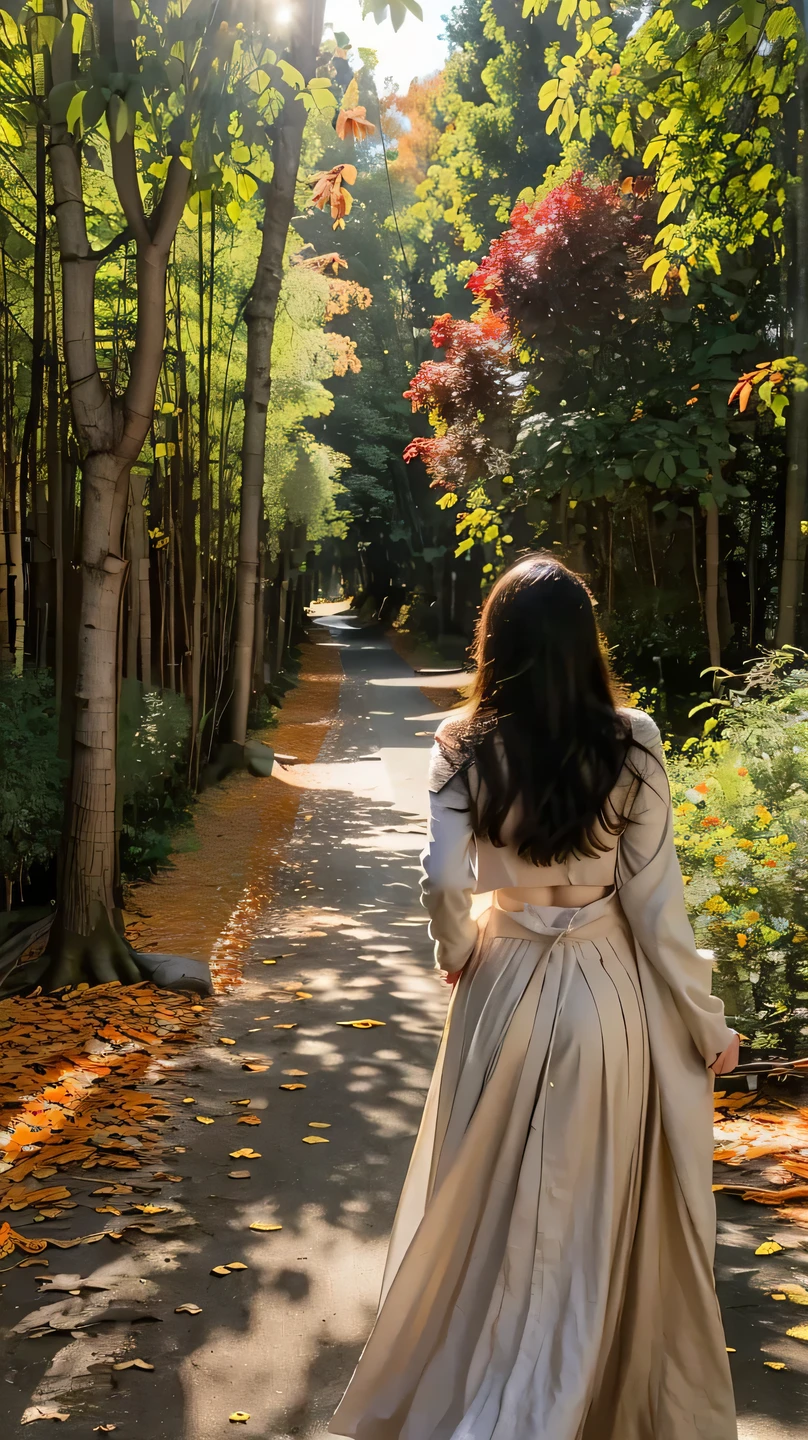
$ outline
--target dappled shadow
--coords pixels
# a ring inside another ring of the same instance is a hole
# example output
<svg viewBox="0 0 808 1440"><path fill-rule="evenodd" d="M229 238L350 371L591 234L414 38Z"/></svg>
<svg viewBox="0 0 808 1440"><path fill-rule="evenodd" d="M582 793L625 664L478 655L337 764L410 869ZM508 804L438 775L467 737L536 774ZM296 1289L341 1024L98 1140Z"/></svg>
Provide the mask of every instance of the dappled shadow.
<svg viewBox="0 0 808 1440"><path fill-rule="evenodd" d="M149 1440L221 1440L232 1412L249 1412L245 1433L267 1440L321 1440L373 1321L387 1240L435 1057L449 993L434 973L418 885L430 713L413 690L396 686L369 702L367 679L398 677L407 667L389 651L359 651L346 629L341 712L314 764L291 768L279 781L298 806L297 821L277 862L270 899L238 934L241 983L216 1001L209 1026L180 1079L169 1077L161 1091L175 1114L172 1160L183 1180L160 1186L159 1234L132 1236L50 1262L110 1285L100 1298L82 1293L80 1304L155 1314L161 1322L96 1324L93 1336L14 1340L6 1353L15 1388L0 1399L12 1435L29 1400L53 1395L71 1416L58 1430L63 1440L76 1440L100 1423ZM741 1415L740 1440L797 1440L805 1379L800 1342L785 1338L785 1317L762 1286L800 1276L801 1254L789 1248L770 1272L755 1255L750 1230L795 1235L785 1224L735 1203L724 1222L718 1260ZM34 1286L31 1270L11 1274L6 1312L31 1310ZM112 1361L141 1355L155 1371L113 1371ZM787 1372L763 1370L763 1358L787 1361ZM235 1260L249 1268L215 1275L210 1271ZM338 1022L368 1019L383 1023L359 1030ZM198 1315L174 1313L187 1301L202 1308ZM421 766L420 799L413 798L417 766ZM366 753L384 754L384 761L359 759Z"/></svg>

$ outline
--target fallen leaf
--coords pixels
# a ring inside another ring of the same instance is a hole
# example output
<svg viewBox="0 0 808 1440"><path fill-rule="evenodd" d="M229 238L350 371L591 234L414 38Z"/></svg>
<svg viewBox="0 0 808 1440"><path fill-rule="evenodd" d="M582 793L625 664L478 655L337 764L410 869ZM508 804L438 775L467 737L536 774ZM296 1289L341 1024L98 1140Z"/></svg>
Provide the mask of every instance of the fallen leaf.
<svg viewBox="0 0 808 1440"><path fill-rule="evenodd" d="M244 1158L254 1159L261 1158L261 1154L248 1146L229 1153L231 1158L237 1159Z"/></svg>
<svg viewBox="0 0 808 1440"><path fill-rule="evenodd" d="M277 1028L287 1030L297 1027L296 1023L280 1023L273 1026L273 1028Z"/></svg>
<svg viewBox="0 0 808 1440"><path fill-rule="evenodd" d="M231 1423L246 1423L250 1418L250 1412L234 1411L228 1418Z"/></svg>
<svg viewBox="0 0 808 1440"><path fill-rule="evenodd" d="M303 1138L303 1143L311 1144L330 1143L326 1137L318 1136L307 1136Z"/></svg>
<svg viewBox="0 0 808 1440"><path fill-rule="evenodd" d="M808 1324L804 1324L788 1329L786 1333L789 1337L794 1338L808 1342Z"/></svg>
<svg viewBox="0 0 808 1440"><path fill-rule="evenodd" d="M300 1069L286 1069L282 1072L286 1075L297 1076L303 1076L308 1075L309 1072L304 1071Z"/></svg>
<svg viewBox="0 0 808 1440"><path fill-rule="evenodd" d="M199 1116L194 1117L197 1122L206 1125L214 1124L215 1120L210 1117L198 1115Z"/></svg>
<svg viewBox="0 0 808 1440"><path fill-rule="evenodd" d="M771 1299L775 1301L785 1301L788 1297L783 1293L772 1293L770 1296Z"/></svg>
<svg viewBox="0 0 808 1440"><path fill-rule="evenodd" d="M266 1222L254 1222L250 1224L249 1228L254 1231L268 1232L273 1231L278 1231L282 1229L282 1225Z"/></svg>
<svg viewBox="0 0 808 1440"><path fill-rule="evenodd" d="M263 1015L265 1016L254 1017L258 1020L261 1021L269 1020L273 1017L269 1015Z"/></svg>
<svg viewBox="0 0 808 1440"><path fill-rule="evenodd" d="M170 1207L146 1204L132 1204L131 1209L147 1215L167 1213L171 1213Z"/></svg>
<svg viewBox="0 0 808 1440"><path fill-rule="evenodd" d="M93 1428L93 1433L110 1433L116 1430L116 1425L111 1423L107 1424L102 1424Z"/></svg>
<svg viewBox="0 0 808 1440"><path fill-rule="evenodd" d="M365 1029L379 1026L383 1026L387 1023L372 1019L356 1019L358 1020L337 1021L337 1025Z"/></svg>
<svg viewBox="0 0 808 1440"><path fill-rule="evenodd" d="M70 1417L70 1413L51 1410L38 1406L34 1406L25 1411L21 1423L28 1424L38 1420L48 1420L62 1422L67 1421Z"/></svg>
<svg viewBox="0 0 808 1440"><path fill-rule="evenodd" d="M234 1171L228 1172L228 1178L239 1179L243 1179L250 1178L251 1174L250 1170L241 1170L239 1171Z"/></svg>
<svg viewBox="0 0 808 1440"><path fill-rule="evenodd" d="M313 998L311 992L306 992L302 990L296 990L296 997L301 999L306 998Z"/></svg>
<svg viewBox="0 0 808 1440"><path fill-rule="evenodd" d="M202 1312L202 1308L193 1303L185 1303L175 1308L175 1313L179 1314L186 1313L193 1315L196 1315Z"/></svg>
<svg viewBox="0 0 808 1440"><path fill-rule="evenodd" d="M234 1039L226 1037L220 1037L218 1043L225 1045L234 1045L238 1042Z"/></svg>
<svg viewBox="0 0 808 1440"><path fill-rule="evenodd" d="M219 1276L224 1276L230 1273L229 1269L224 1265L220 1265L212 1268L210 1273Z"/></svg>
<svg viewBox="0 0 808 1440"><path fill-rule="evenodd" d="M183 1176L164 1172L154 1172L153 1179L157 1181L167 1181L173 1183L181 1183L184 1178Z"/></svg>
<svg viewBox="0 0 808 1440"><path fill-rule="evenodd" d="M331 1128L331 1122L308 1122L309 1128Z"/></svg>
<svg viewBox="0 0 808 1440"><path fill-rule="evenodd" d="M18 1268L27 1268L38 1265L41 1266L48 1266L50 1261L46 1258L29 1258L19 1263Z"/></svg>
<svg viewBox="0 0 808 1440"><path fill-rule="evenodd" d="M187 1105L188 1104L192 1104L196 1103L196 1099L193 1097L188 1097L183 1099L182 1103Z"/></svg>
<svg viewBox="0 0 808 1440"><path fill-rule="evenodd" d="M153 1371L156 1366L140 1358L136 1358L128 1361L115 1363L112 1368L116 1371L123 1371L131 1368L135 1368L146 1371Z"/></svg>
<svg viewBox="0 0 808 1440"><path fill-rule="evenodd" d="M231 1271L241 1271L246 1270L249 1268L244 1262L228 1262L227 1268Z"/></svg>
<svg viewBox="0 0 808 1440"><path fill-rule="evenodd" d="M266 1071L270 1068L268 1064L248 1063L244 1063L241 1068L252 1073L262 1073Z"/></svg>
<svg viewBox="0 0 808 1440"><path fill-rule="evenodd" d="M273 958L274 959L265 959L261 962L265 965L273 965L277 963L277 960Z"/></svg>
<svg viewBox="0 0 808 1440"><path fill-rule="evenodd" d="M808 1306L808 1289L801 1285L796 1283L784 1283L781 1288L787 1298L793 1302L803 1306Z"/></svg>
<svg viewBox="0 0 808 1440"><path fill-rule="evenodd" d="M251 1104L251 1099L240 1099L229 1103L239 1106L247 1106Z"/></svg>
<svg viewBox="0 0 808 1440"><path fill-rule="evenodd" d="M757 1255L769 1255L781 1252L785 1248L776 1241L772 1239L767 1239L753 1252Z"/></svg>
<svg viewBox="0 0 808 1440"><path fill-rule="evenodd" d="M295 1083L284 1083L279 1085L280 1089L288 1091L294 1091L307 1088L305 1084L297 1082Z"/></svg>
<svg viewBox="0 0 808 1440"><path fill-rule="evenodd" d="M783 1370L787 1368L784 1362L764 1361L764 1366L778 1371Z"/></svg>
<svg viewBox="0 0 808 1440"><path fill-rule="evenodd" d="M253 1114L241 1117L240 1116L236 1123L240 1125L260 1125L261 1121L259 1117Z"/></svg>

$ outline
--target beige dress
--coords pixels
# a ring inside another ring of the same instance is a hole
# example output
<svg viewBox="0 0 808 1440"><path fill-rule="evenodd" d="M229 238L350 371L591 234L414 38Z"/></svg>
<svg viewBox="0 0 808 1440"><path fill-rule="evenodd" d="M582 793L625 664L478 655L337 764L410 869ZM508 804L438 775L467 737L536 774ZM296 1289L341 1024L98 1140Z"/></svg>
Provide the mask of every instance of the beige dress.
<svg viewBox="0 0 808 1440"><path fill-rule="evenodd" d="M711 1190L712 1076L707 1067L730 1041L720 1001L711 996L711 966L696 950L685 910L659 732L647 715L630 711L633 734L643 747L630 756L645 778L639 787L625 768L614 801L630 807L631 821L619 842L604 833L605 852L537 869L513 848L474 842L464 777L446 778L439 747L434 754L430 833L423 886L440 968L464 971L454 990L426 1106L392 1233L378 1318L329 1431L356 1440L737 1440L735 1413L724 1337L713 1281L715 1214ZM613 886L606 898L572 911L527 906L517 915L492 903L476 924L469 919L472 893L536 884Z"/></svg>

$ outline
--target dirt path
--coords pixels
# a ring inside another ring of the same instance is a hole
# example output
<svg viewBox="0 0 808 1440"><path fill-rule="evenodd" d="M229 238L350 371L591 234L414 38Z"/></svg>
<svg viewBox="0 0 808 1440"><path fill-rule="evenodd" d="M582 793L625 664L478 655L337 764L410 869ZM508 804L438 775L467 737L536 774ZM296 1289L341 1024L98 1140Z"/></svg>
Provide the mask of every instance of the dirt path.
<svg viewBox="0 0 808 1440"><path fill-rule="evenodd" d="M126 1191L105 1201L91 1192L111 1183L77 1166L65 1182L77 1207L38 1225L30 1209L5 1215L26 1235L62 1239L107 1231L90 1246L44 1250L49 1266L8 1269L0 1303L6 1364L0 1411L3 1436L29 1435L22 1416L56 1411L64 1440L110 1425L123 1440L215 1440L240 1431L266 1440L324 1440L327 1422L372 1320L390 1225L431 1070L448 995L431 972L425 918L417 900L418 853L422 845L425 766L440 693L426 701L408 665L373 631L358 631L336 616L307 651L303 679L272 742L308 762L268 781L238 775L202 799L194 829L200 846L180 854L175 871L137 897L140 943L215 958L219 995L175 1022L168 1011L139 1064L138 1099L147 1086L157 1108L129 1128L138 1167L111 1175ZM808 1312L768 1298L784 1282L808 1283L804 1235L754 1207L722 1197L719 1270L739 1397L741 1440L793 1440L805 1433L807 1345L784 1334ZM92 1111L94 1143L126 1162L120 1095L114 1112ZM119 1040L94 1041L89 1031L82 1054L104 1061ZM753 1254L761 1239L775 1233L786 1248L767 1258ZM39 1273L66 1289L37 1296ZM138 1358L155 1368L113 1368ZM155 1150L142 1150L147 1119ZM767 1358L787 1369L764 1369Z"/></svg>

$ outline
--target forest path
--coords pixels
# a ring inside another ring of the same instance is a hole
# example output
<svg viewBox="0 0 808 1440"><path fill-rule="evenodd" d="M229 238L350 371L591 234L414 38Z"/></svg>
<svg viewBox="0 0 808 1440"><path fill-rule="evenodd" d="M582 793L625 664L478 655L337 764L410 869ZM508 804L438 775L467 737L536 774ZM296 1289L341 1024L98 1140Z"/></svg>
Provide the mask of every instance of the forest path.
<svg viewBox="0 0 808 1440"><path fill-rule="evenodd" d="M313 643L324 663L291 697L280 739L291 750L289 724L300 724L297 751L309 761L265 782L232 776L195 825L201 846L180 856L176 870L141 893L143 939L162 948L213 953L224 990L209 1006L197 1041L158 1081L173 1113L159 1175L176 1168L183 1179L154 1185L149 1198L172 1211L157 1217L153 1233L64 1254L49 1249L50 1271L74 1272L109 1288L102 1293L36 1298L32 1269L8 1273L3 1312L61 1316L63 1334L38 1340L12 1337L6 1348L6 1393L0 1399L2 1434L28 1436L20 1418L27 1405L69 1414L59 1427L61 1440L80 1440L99 1426L114 1425L120 1440L216 1440L240 1430L263 1440L325 1440L327 1423L372 1323L389 1231L435 1055L448 995L432 974L425 918L418 904L418 854L423 842L426 762L439 709L426 699L413 672L380 635L339 614L318 620ZM807 1312L770 1302L769 1293L787 1280L806 1282L805 1233L755 1207L721 1196L719 1273L740 1409L740 1440L795 1440L805 1433L807 1347L784 1336ZM307 711L306 686L333 680L336 655L342 668L338 709ZM787 1248L763 1260L753 1254L760 1240L774 1233ZM155 1369L114 1371L110 1365L138 1356ZM384 1025L355 1030L336 1022L368 1017ZM211 1269L236 1261L248 1268L216 1276ZM89 1311L100 1317L91 1335L79 1328ZM764 1359L787 1362L786 1371L764 1369ZM228 1419L238 1411L251 1417L241 1428ZM197 1315L174 1311L187 1302L202 1308ZM254 1224L283 1226L277 1231L251 1230ZM255 1151L254 1157L230 1158L239 1149Z"/></svg>

